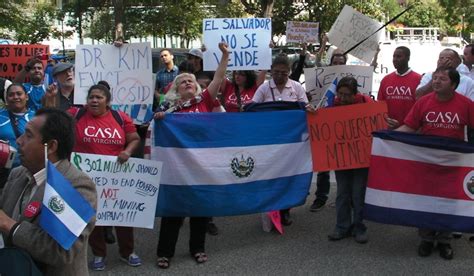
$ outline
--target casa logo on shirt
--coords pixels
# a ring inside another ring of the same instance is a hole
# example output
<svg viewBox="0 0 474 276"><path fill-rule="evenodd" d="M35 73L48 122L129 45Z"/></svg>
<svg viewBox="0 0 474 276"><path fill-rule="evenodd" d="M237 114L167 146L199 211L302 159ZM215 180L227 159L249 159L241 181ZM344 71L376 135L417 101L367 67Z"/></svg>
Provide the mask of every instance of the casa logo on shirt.
<svg viewBox="0 0 474 276"><path fill-rule="evenodd" d="M233 93L229 95L227 99L228 99L227 102L233 104L237 104L237 95L236 97L235 93ZM246 103L250 102L252 99L249 95L245 94L246 95L241 95L241 101L243 104Z"/></svg>
<svg viewBox="0 0 474 276"><path fill-rule="evenodd" d="M431 111L426 113L425 117L425 121L429 123L434 127L441 128L459 128L460 123L461 125L460 119L458 113L452 112L439 112Z"/></svg>
<svg viewBox="0 0 474 276"><path fill-rule="evenodd" d="M400 99L404 100L408 99L412 100L413 98L412 91L411 93L411 88L406 86L400 85L402 86L389 86L385 89L386 93L386 98L389 99Z"/></svg>
<svg viewBox="0 0 474 276"><path fill-rule="evenodd" d="M93 126L89 126L84 129L84 135L88 137L94 138L111 139L122 139L122 138L119 132L116 128L102 128Z"/></svg>
<svg viewBox="0 0 474 276"><path fill-rule="evenodd" d="M474 200L474 170L469 173L468 173L464 179L463 184L464 191L466 195L470 198Z"/></svg>
<svg viewBox="0 0 474 276"><path fill-rule="evenodd" d="M240 152L242 153L236 153L232 159L231 162L231 168L234 175L240 178L244 178L250 176L254 169L255 165L255 158L253 157L248 153L244 153Z"/></svg>
<svg viewBox="0 0 474 276"><path fill-rule="evenodd" d="M52 196L48 201L48 206L53 212L57 214L61 214L65 209L65 205L63 200L60 197L56 196Z"/></svg>

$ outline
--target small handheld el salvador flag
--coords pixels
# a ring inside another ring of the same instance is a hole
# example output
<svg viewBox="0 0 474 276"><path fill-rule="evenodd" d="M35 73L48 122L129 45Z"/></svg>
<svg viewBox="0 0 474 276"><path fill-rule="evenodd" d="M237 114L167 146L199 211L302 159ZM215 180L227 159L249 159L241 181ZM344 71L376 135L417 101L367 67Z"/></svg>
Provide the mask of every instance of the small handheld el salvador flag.
<svg viewBox="0 0 474 276"><path fill-rule="evenodd" d="M338 81L338 78L336 77L328 88L325 94L326 102L324 106L325 107L332 107L334 104L334 99L335 99Z"/></svg>
<svg viewBox="0 0 474 276"><path fill-rule="evenodd" d="M55 167L49 160L47 163L47 177L43 201L43 206L40 221L40 226L55 240L66 250L69 250L75 241L79 236L87 225L91 218L96 214L93 208L72 185Z"/></svg>

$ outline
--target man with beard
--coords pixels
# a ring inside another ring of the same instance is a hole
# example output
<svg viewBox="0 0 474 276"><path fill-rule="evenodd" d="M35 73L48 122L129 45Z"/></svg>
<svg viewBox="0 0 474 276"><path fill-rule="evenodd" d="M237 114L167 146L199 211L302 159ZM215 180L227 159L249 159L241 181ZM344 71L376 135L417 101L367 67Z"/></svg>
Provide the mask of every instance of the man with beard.
<svg viewBox="0 0 474 276"><path fill-rule="evenodd" d="M42 61L36 58L34 58L29 60L25 66L15 78L14 81L20 83L24 81L26 75L28 75L30 82L26 83L22 83L29 97L28 104L29 109L35 111L42 107L41 100L45 93L45 87L43 83L44 77L44 70Z"/></svg>
<svg viewBox="0 0 474 276"><path fill-rule="evenodd" d="M46 106L55 106L61 110L65 111L75 104L73 103L74 95L73 96L75 80L73 64L69 63L59 63L54 66L52 73L57 82L52 84L47 88L47 92L43 100L43 104ZM56 91L60 93L55 93Z"/></svg>

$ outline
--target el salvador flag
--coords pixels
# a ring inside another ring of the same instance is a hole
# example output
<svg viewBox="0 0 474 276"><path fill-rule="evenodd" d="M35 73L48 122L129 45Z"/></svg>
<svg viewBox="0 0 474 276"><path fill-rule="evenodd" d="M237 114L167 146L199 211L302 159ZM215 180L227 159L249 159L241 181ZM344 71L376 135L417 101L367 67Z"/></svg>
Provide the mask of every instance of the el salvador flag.
<svg viewBox="0 0 474 276"><path fill-rule="evenodd" d="M411 226L442 231L474 232L474 146L462 141L447 138L389 131L374 133L368 183L365 200L364 215L366 219L382 223Z"/></svg>
<svg viewBox="0 0 474 276"><path fill-rule="evenodd" d="M185 113L167 114L163 120L155 121L153 145L151 149L151 159L164 162L157 208L157 216L225 216L257 213L288 208L304 204L312 178L312 165L305 111L288 111L245 113Z"/></svg>
<svg viewBox="0 0 474 276"><path fill-rule="evenodd" d="M43 201L43 206L40 218L40 226L55 240L66 250L69 250L75 241L80 235L91 219L96 214L93 208L72 185L56 168L49 160L47 163L47 177Z"/></svg>
<svg viewBox="0 0 474 276"><path fill-rule="evenodd" d="M330 107L334 106L334 99L335 99L338 81L338 78L336 77L328 88L325 94L326 102L324 106L325 107Z"/></svg>

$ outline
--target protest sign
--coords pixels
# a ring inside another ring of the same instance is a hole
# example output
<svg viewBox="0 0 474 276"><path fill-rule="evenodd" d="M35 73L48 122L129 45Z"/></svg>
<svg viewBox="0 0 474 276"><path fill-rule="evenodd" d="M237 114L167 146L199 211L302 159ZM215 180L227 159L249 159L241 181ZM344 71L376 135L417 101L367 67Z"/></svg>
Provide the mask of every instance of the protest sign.
<svg viewBox="0 0 474 276"><path fill-rule="evenodd" d="M286 43L292 42L301 43L318 43L319 27L319 22L308 22L288 21L286 27Z"/></svg>
<svg viewBox="0 0 474 276"><path fill-rule="evenodd" d="M13 80L16 75L21 71L26 64L29 59L37 57L43 60L43 65L45 68L47 60L47 56L49 53L49 46L45 45L34 44L30 45L0 45L0 77L8 79Z"/></svg>
<svg viewBox="0 0 474 276"><path fill-rule="evenodd" d="M231 52L229 58L228 70L245 70L270 69L272 59L270 46L272 25L270 18L235 18L231 19L203 19L203 29L204 43L206 46L206 50L203 54L204 60L204 71L212 71L216 70L222 54L218 47L219 42L224 41L227 43Z"/></svg>
<svg viewBox="0 0 474 276"><path fill-rule="evenodd" d="M133 158L122 164L117 162L117 157L113 156L79 153L72 153L71 160L75 167L89 175L96 185L98 200L96 218L97 220L96 225L107 226L119 226L140 227L153 229L157 201L159 190L159 186L162 170L162 162Z"/></svg>
<svg viewBox="0 0 474 276"><path fill-rule="evenodd" d="M372 132L378 130L387 128L384 116L387 112L387 106L385 102L371 102L373 103L358 104L322 109L318 110L316 113L308 113L307 117L313 162L313 171L325 171L349 169L369 167L371 153L372 137Z"/></svg>
<svg viewBox="0 0 474 276"><path fill-rule="evenodd" d="M76 49L75 70L75 83L74 104L85 104L88 88L102 80L107 81L111 87L112 99L111 103L122 105L145 104L153 104L154 85L152 77L152 69L151 48L150 43L132 43L117 47L110 45L78 45Z"/></svg>
<svg viewBox="0 0 474 276"><path fill-rule="evenodd" d="M328 37L331 44L336 46L344 51L348 50L355 45L369 36L382 26L382 24L358 12L346 4L328 33ZM349 53L370 64L378 48L378 44L383 33L379 32L372 36Z"/></svg>
<svg viewBox="0 0 474 276"><path fill-rule="evenodd" d="M352 76L357 80L359 87L359 92L369 94L372 88L373 67L369 66L345 65L340 65L336 66L304 68L304 72L306 83L306 90L312 97L311 103L318 103L325 93L336 77L339 79L346 76Z"/></svg>

